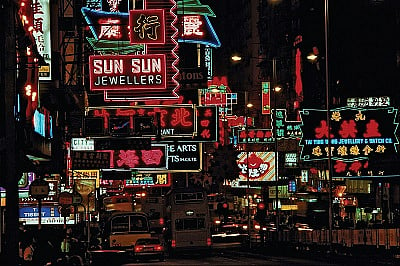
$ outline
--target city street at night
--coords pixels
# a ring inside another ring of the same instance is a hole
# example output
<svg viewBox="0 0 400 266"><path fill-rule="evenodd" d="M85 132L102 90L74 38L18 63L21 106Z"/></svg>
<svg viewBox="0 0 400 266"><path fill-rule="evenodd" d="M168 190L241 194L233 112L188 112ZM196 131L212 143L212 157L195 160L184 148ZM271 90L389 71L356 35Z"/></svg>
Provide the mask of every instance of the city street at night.
<svg viewBox="0 0 400 266"><path fill-rule="evenodd" d="M0 264L6 266L203 265L400 265L400 92L400 0L0 0L0 176Z"/></svg>

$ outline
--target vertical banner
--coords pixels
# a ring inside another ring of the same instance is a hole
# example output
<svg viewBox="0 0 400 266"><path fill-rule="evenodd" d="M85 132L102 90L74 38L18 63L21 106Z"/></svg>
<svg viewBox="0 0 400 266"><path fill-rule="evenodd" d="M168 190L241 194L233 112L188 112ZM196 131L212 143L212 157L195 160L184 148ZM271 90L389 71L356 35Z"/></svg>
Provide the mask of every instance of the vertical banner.
<svg viewBox="0 0 400 266"><path fill-rule="evenodd" d="M51 80L51 46L50 23L50 15L49 0L33 0L32 4L33 12L33 16L34 28L33 35L35 39L38 52L43 58L47 66L40 66L39 71L39 80Z"/></svg>
<svg viewBox="0 0 400 266"><path fill-rule="evenodd" d="M270 95L270 82L262 82L262 114L266 115L271 114L271 110Z"/></svg>

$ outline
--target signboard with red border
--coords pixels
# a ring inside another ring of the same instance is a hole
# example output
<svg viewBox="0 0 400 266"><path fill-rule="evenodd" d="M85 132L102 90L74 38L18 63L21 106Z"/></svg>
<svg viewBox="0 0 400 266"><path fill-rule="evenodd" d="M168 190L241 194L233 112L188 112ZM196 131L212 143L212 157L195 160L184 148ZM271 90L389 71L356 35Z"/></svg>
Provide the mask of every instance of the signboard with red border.
<svg viewBox="0 0 400 266"><path fill-rule="evenodd" d="M94 91L125 90L166 90L166 58L165 54L152 54L150 55L94 55L89 57L90 90Z"/></svg>
<svg viewBox="0 0 400 266"><path fill-rule="evenodd" d="M130 44L165 44L165 13L163 9L149 9L147 10L130 10L129 15L130 37Z"/></svg>

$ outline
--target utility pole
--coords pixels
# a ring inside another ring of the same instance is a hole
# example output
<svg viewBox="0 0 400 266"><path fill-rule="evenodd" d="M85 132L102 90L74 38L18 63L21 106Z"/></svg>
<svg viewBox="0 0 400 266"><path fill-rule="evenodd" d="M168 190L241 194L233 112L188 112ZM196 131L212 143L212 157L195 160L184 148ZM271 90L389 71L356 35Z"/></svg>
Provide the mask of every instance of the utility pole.
<svg viewBox="0 0 400 266"><path fill-rule="evenodd" d="M0 15L6 23L0 23L0 63L0 90L5 94L0 94L2 99L0 99L4 104L4 120L5 124L4 139L4 147L0 146L0 151L2 154L2 158L5 162L4 167L0 181L5 186L6 190L5 235L5 247L1 249L1 253L5 255L6 261L6 265L18 265L18 219L19 215L18 196L18 175L17 166L16 131L15 109L16 103L16 31L17 1L11 0L2 0L0 3Z"/></svg>

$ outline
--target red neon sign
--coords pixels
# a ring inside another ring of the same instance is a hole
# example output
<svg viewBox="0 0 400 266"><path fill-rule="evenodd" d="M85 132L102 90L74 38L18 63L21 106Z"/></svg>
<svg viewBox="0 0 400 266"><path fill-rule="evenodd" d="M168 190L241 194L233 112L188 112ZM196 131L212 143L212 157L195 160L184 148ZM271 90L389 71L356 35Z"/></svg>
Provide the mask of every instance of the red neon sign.
<svg viewBox="0 0 400 266"><path fill-rule="evenodd" d="M111 168L124 168L147 169L160 169L158 168L166 169L166 153L165 146L152 147L152 150L117 150L112 153L111 164Z"/></svg>
<svg viewBox="0 0 400 266"><path fill-rule="evenodd" d="M166 90L166 58L164 54L152 54L150 55L95 55L89 57L90 89L94 91L99 90L138 90L142 89L151 90Z"/></svg>

